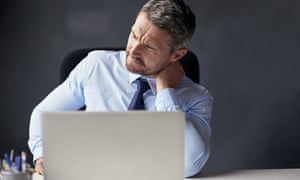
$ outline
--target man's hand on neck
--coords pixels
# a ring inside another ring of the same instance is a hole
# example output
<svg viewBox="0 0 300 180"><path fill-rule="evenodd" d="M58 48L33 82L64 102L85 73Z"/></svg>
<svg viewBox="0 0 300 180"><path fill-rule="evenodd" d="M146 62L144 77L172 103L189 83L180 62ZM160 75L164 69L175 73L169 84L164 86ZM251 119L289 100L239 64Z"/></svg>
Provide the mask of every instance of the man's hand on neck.
<svg viewBox="0 0 300 180"><path fill-rule="evenodd" d="M156 77L157 91L158 92L164 89L169 88L176 88L184 76L185 73L183 68L180 62L178 61L171 63L161 71L157 75Z"/></svg>

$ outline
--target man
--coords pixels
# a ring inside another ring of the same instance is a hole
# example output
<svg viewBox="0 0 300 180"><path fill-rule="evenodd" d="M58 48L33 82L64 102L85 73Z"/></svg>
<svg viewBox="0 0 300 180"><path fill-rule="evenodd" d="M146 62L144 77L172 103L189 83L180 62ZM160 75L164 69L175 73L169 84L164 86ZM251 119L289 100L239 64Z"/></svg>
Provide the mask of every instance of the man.
<svg viewBox="0 0 300 180"><path fill-rule="evenodd" d="M137 82L140 78L145 79L150 87L144 94L145 109L153 111L184 111L186 115L185 140L185 176L188 177L195 175L199 172L207 160L209 155L210 122L213 99L205 88L193 82L183 74L185 73L179 61L187 52L187 44L193 34L195 27L195 17L188 6L181 0L150 0L141 9L131 29L126 48L126 52L122 51L113 52L111 51L96 51L92 52L84 59L80 62L65 81L55 89L38 105L34 109L31 116L29 145L34 157L37 172L43 175L43 160L40 123L40 114L45 111L70 110L76 110L86 104L86 111L127 111L132 98L137 87Z"/></svg>

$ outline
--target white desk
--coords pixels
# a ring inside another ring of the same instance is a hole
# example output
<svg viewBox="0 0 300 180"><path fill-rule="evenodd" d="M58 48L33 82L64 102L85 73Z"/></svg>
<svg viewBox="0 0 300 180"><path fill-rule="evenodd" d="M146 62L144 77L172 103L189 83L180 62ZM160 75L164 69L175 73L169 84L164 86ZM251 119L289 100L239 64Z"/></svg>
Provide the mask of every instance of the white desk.
<svg viewBox="0 0 300 180"><path fill-rule="evenodd" d="M228 180L226 179L235 180L300 180L300 169L260 169L262 170L256 169L258 170L236 170L220 172L214 172L208 173L210 172L203 173L195 177L186 179L187 180ZM35 174L32 180L43 180L43 176L42 176Z"/></svg>
<svg viewBox="0 0 300 180"><path fill-rule="evenodd" d="M214 172L208 173L210 172L203 173L191 179L206 180L228 180L226 179L235 180L300 180L300 169L257 169L253 170L237 170L218 172Z"/></svg>

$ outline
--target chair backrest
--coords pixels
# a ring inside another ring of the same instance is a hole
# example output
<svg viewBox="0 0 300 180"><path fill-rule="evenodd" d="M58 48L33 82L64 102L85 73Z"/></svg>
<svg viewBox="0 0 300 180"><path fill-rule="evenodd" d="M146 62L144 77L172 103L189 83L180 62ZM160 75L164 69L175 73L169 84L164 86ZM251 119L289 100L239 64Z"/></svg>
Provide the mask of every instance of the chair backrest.
<svg viewBox="0 0 300 180"><path fill-rule="evenodd" d="M116 51L120 50L124 50L124 48L81 48L83 49L79 49L72 51L65 56L62 62L60 72L59 79L60 77L60 82L63 82L67 77L74 67L85 57L86 57L89 52L95 50L116 50ZM197 57L193 52L189 51L188 52L180 61L182 64L187 76L191 79L196 83L200 83L199 67L199 63Z"/></svg>

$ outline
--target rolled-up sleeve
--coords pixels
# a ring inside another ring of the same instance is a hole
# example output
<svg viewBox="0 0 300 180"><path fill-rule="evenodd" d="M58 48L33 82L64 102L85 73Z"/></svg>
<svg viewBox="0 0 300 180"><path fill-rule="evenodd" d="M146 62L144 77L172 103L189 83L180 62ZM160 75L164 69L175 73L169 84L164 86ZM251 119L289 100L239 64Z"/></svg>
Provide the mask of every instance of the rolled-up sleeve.
<svg viewBox="0 0 300 180"><path fill-rule="evenodd" d="M200 94L194 98L190 98L190 93L185 98L184 95L180 97L177 96L175 89L169 88L170 89L165 89L157 93L156 102L156 107L158 111L184 111L186 120L185 131L185 148L184 161L185 163L184 168L185 177L190 177L195 175L200 172L203 167L207 161L210 154L209 142L211 134L211 129L209 124L211 119L211 115L213 102L213 98L206 89L202 89ZM185 102L188 101L188 103Z"/></svg>

